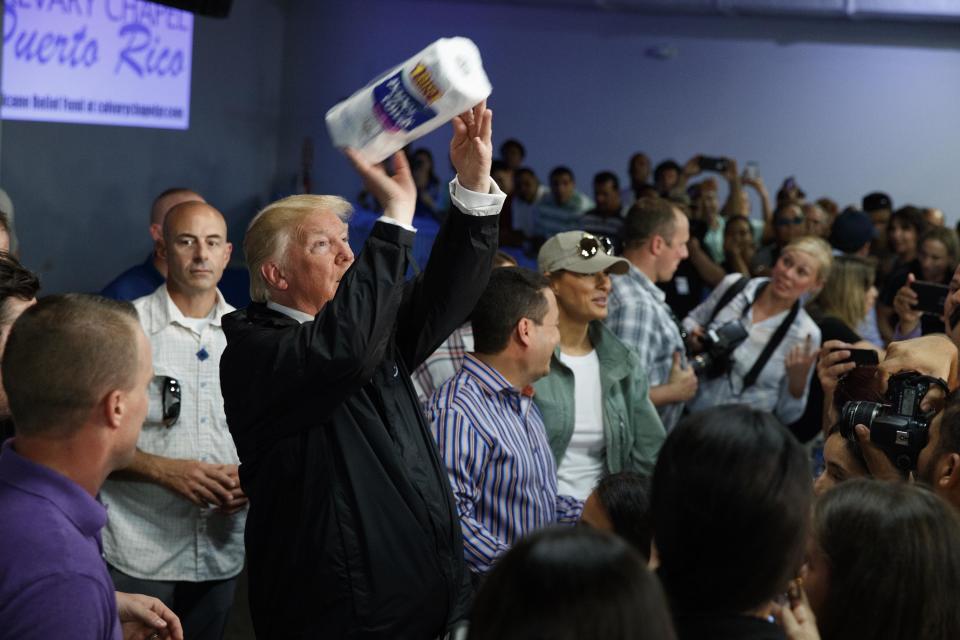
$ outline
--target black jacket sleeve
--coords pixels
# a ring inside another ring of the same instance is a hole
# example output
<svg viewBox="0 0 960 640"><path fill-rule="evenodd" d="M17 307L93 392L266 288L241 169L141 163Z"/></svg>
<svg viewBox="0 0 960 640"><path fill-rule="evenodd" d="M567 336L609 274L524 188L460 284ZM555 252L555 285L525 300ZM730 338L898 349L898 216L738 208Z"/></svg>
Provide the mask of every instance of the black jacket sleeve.
<svg viewBox="0 0 960 640"><path fill-rule="evenodd" d="M496 251L499 215L475 216L454 209L442 226L434 242L426 268L405 289L398 316L397 344L401 355L409 371L413 371L458 327L468 318L488 281L493 258Z"/></svg>

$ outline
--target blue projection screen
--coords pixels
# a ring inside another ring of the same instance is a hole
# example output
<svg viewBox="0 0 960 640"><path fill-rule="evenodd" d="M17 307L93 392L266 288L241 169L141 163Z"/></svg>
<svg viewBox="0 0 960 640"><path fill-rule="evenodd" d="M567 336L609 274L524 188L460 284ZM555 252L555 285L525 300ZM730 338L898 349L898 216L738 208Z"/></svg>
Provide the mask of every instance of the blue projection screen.
<svg viewBox="0 0 960 640"><path fill-rule="evenodd" d="M189 117L193 22L193 14L140 0L5 0L3 22L2 104L0 115L3 119L182 129L189 128Z"/></svg>

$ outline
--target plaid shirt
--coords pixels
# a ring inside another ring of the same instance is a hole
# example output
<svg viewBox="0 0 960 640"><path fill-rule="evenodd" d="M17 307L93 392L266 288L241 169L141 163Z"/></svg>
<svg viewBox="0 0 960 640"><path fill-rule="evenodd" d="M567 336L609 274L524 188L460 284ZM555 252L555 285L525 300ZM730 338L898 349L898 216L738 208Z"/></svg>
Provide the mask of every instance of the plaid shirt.
<svg viewBox="0 0 960 640"><path fill-rule="evenodd" d="M612 277L612 289L608 299L608 316L605 323L620 339L637 353L647 374L650 387L662 386L668 382L674 353L678 351L683 355L686 350L676 320L666 303L664 292L653 284L647 276L631 263L628 274ZM664 426L668 432L680 420L684 403L673 403L656 407Z"/></svg>
<svg viewBox="0 0 960 640"><path fill-rule="evenodd" d="M414 386L418 399L426 414L429 415L429 399L439 386L454 376L462 366L466 353L473 351L474 345L472 325L467 322L452 333L411 375Z"/></svg>
<svg viewBox="0 0 960 640"><path fill-rule="evenodd" d="M540 411L533 402L531 393L514 388L499 372L468 354L459 373L441 386L431 399L431 423L443 459L447 468L463 533L466 563L472 572L483 574L489 571L495 560L517 540L538 528L557 522L573 524L579 520L583 504L575 498L557 494L556 466L550 449Z"/></svg>
<svg viewBox="0 0 960 640"><path fill-rule="evenodd" d="M212 508L198 506L164 487L143 481L110 478L102 486L101 499L109 507L109 519L102 538L107 561L122 572L138 578L153 580L198 582L231 578L242 570L244 559L244 531L246 509L232 515L225 515ZM154 293L133 301L153 350L154 375L175 377L181 384L181 411L176 423L168 427L147 417L136 445L141 451L169 458L200 460L208 463L239 464L237 452L226 422L220 385L220 357L227 344L220 318L233 309L217 291L217 304L207 326L198 334L188 327L183 315L170 298L165 285L161 285ZM156 389L152 384L150 402L152 406L161 404ZM159 416L160 410L150 410L150 416Z"/></svg>

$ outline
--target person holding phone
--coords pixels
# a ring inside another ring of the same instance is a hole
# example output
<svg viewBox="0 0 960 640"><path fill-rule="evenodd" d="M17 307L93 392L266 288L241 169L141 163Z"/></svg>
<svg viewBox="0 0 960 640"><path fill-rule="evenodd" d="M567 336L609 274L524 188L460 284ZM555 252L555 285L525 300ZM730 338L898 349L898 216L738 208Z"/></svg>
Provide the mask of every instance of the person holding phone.
<svg viewBox="0 0 960 640"><path fill-rule="evenodd" d="M892 275L881 293L877 308L878 325L884 340L903 339L927 334L944 332L944 324L938 313L929 309L925 312L915 307L920 300L913 285L918 282L948 285L960 255L956 233L952 230L936 226L927 231L921 238L917 258Z"/></svg>
<svg viewBox="0 0 960 640"><path fill-rule="evenodd" d="M836 339L859 349L876 349L868 342L864 341L855 328L861 323L876 300L877 291L874 285L875 267L869 260L853 256L835 257L828 279L815 301L808 305L807 310L819 328L824 344ZM819 376L814 376L805 410L802 417L788 426L801 441L807 441L813 438L826 426L823 422L824 391Z"/></svg>

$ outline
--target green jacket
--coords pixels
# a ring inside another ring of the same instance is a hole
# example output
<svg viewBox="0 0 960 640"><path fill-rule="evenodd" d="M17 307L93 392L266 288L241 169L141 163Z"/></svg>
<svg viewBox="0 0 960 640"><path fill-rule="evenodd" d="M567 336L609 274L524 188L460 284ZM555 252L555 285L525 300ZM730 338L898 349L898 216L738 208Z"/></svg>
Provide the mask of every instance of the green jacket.
<svg viewBox="0 0 960 640"><path fill-rule="evenodd" d="M589 336L598 355L603 395L603 410L607 473L633 471L648 475L652 474L655 461L665 436L665 431L658 414L649 398L649 382L638 357L627 347L600 321L592 321L589 327ZM534 399L542 413L550 446L559 467L573 434L575 418L574 401L574 374L559 358L560 352L559 346L551 359L550 374L536 382Z"/></svg>

